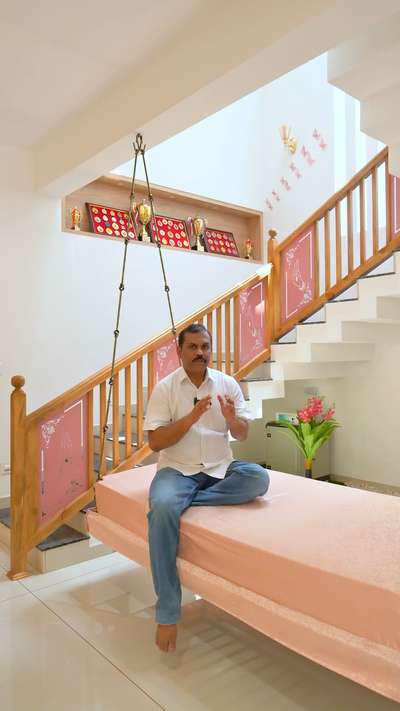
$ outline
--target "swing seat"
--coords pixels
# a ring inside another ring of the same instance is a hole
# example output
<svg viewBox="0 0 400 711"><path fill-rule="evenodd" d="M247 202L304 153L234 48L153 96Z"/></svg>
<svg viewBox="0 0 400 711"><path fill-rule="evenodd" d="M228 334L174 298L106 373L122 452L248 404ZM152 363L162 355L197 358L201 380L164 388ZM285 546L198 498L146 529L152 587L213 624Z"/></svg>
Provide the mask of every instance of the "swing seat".
<svg viewBox="0 0 400 711"><path fill-rule="evenodd" d="M395 700L400 702L400 498L335 485L272 471L270 487L266 495L251 503L235 506L190 508L182 515L178 565L182 584L205 599L291 649L330 669ZM156 464L108 476L96 485L97 512L88 512L89 533L144 566L149 566L147 535L148 490L156 469Z"/></svg>

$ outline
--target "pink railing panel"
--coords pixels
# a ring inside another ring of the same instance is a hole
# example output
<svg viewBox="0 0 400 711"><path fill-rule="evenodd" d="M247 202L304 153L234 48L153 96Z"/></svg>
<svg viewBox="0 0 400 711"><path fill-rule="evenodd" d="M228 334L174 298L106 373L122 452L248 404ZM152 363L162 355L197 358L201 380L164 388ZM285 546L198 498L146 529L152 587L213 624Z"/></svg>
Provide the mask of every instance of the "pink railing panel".
<svg viewBox="0 0 400 711"><path fill-rule="evenodd" d="M174 338L172 337L167 343L160 347L155 351L154 364L154 382L156 384L165 377L178 368L180 364L177 352Z"/></svg>
<svg viewBox="0 0 400 711"><path fill-rule="evenodd" d="M314 236L315 226L309 228L281 252L281 282L280 286L281 292L281 320L284 322L290 319L305 306L313 300L314 296L314 256L313 252L314 248Z"/></svg>
<svg viewBox="0 0 400 711"><path fill-rule="evenodd" d="M391 210L392 214L391 216L392 238L400 237L400 178L391 175Z"/></svg>
<svg viewBox="0 0 400 711"><path fill-rule="evenodd" d="M265 349L266 345L266 295L265 282L263 281L240 292L239 297L239 320L240 350L239 363L240 367L245 365Z"/></svg>
<svg viewBox="0 0 400 711"><path fill-rule="evenodd" d="M40 481L38 514L39 524L43 523L50 519L89 488L87 434L87 395L56 413L49 419L39 423L39 463Z"/></svg>

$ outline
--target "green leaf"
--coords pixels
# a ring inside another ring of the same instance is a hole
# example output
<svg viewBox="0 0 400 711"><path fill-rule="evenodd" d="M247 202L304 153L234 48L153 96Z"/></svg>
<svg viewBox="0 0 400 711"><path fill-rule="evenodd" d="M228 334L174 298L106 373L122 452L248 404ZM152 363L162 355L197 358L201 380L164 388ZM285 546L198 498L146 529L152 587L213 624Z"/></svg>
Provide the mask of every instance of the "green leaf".
<svg viewBox="0 0 400 711"><path fill-rule="evenodd" d="M303 442L296 428L292 425L289 427L285 426L290 423L281 423L279 424L289 431L283 433L294 443L300 450L305 457L305 452Z"/></svg>

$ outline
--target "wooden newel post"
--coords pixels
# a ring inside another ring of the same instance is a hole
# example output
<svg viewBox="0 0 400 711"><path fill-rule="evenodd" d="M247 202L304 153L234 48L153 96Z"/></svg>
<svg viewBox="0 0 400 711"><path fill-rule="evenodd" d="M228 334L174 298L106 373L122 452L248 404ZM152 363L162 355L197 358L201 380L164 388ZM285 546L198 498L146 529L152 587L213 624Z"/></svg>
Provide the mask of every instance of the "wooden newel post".
<svg viewBox="0 0 400 711"><path fill-rule="evenodd" d="M272 270L268 278L268 289L267 328L267 344L270 345L273 341L279 326L280 315L279 312L280 308L279 275L279 254L277 251L278 240L276 239L277 231L273 229L268 230L269 237L267 247L267 257L268 263L272 264Z"/></svg>
<svg viewBox="0 0 400 711"><path fill-rule="evenodd" d="M27 551L23 539L23 505L25 474L25 429L26 407L26 395L22 388L26 381L21 375L12 376L11 383L14 389L11 395L10 430L10 454L11 476L11 543L10 547L11 561L11 569L8 573L8 577L13 580L27 576Z"/></svg>

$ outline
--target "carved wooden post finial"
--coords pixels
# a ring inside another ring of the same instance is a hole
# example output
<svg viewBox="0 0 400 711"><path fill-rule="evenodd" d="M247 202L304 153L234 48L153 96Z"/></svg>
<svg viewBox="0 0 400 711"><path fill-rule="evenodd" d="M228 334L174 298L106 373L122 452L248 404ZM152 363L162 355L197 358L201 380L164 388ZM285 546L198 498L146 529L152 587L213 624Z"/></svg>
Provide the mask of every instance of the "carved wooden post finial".
<svg viewBox="0 0 400 711"><path fill-rule="evenodd" d="M17 390L21 389L24 386L25 382L25 378L20 375L16 375L11 378L11 385Z"/></svg>

